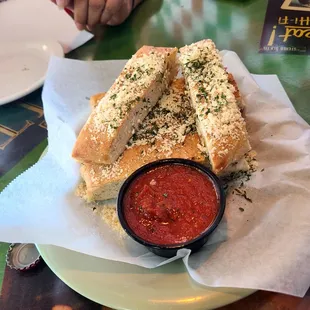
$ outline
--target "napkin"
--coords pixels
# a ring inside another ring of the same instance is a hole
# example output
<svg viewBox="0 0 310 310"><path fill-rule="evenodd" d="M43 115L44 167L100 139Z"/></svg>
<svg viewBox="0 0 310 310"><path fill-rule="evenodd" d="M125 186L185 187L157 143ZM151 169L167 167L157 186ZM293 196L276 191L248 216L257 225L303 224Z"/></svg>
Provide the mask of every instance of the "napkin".
<svg viewBox="0 0 310 310"><path fill-rule="evenodd" d="M60 43L66 53L82 45L92 38L92 34L86 31L79 31L76 27L71 17L63 10L59 10L58 7L49 0L8 0L0 3L0 35L1 45L5 42L19 41L40 41L45 40L56 41Z"/></svg>
<svg viewBox="0 0 310 310"><path fill-rule="evenodd" d="M203 285L218 287L234 287L270 290L303 297L309 286L310 280L310 270L308 264L310 257L310 210L309 206L310 194L310 127L295 111L276 76L251 76L246 68L235 53L223 51L223 62L234 75L246 104L246 118L252 146L257 153L260 166L245 185L246 191L252 202L246 200L230 191L227 197L227 206L223 220L208 242L198 253L192 254L186 249L180 250L177 256L169 259L156 256L128 237L122 239L86 207L84 202L73 194L79 179L79 165L71 157L71 152L78 133L90 113L89 95L108 90L126 62L124 61L85 62L55 58L51 59L43 92L43 99L45 116L48 127L49 149L45 157L35 165L17 178L0 194L0 240L8 242L28 242L40 244L51 244L95 256L151 268L166 264L178 259L182 259L191 277Z"/></svg>

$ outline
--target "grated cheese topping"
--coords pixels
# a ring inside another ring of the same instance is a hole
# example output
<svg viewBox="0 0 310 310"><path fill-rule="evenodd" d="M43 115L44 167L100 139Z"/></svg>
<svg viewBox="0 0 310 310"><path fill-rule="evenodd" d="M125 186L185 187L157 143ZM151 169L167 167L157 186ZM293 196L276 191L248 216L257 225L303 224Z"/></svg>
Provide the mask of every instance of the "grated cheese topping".
<svg viewBox="0 0 310 310"><path fill-rule="evenodd" d="M154 146L148 149L148 152L153 152L155 148L160 152L165 153L168 157L172 152L173 147L178 144L183 143L187 134L196 131L195 124L195 114L190 104L188 96L173 86L165 91L162 97L144 121L140 124L139 129L133 136L126 147L131 148L135 146L144 145ZM161 143L156 144L157 141Z"/></svg>
<svg viewBox="0 0 310 310"><path fill-rule="evenodd" d="M116 207L116 202L114 201L109 201L107 202L98 202L94 203L91 205L95 214L97 214L101 219L104 222L114 231L119 235L119 237L123 238L127 236L120 223L118 219L118 217Z"/></svg>
<svg viewBox="0 0 310 310"><path fill-rule="evenodd" d="M229 80L229 75L223 65L221 57L212 40L204 40L204 41L187 46L181 49L180 62L182 66L183 73L186 78L188 88L191 94L192 105L196 111L198 125L202 135L209 140L210 144L214 146L208 149L210 154L216 153L221 157L227 155L231 139L237 141L247 136L245 121L240 113L234 93L236 90Z"/></svg>
<svg viewBox="0 0 310 310"><path fill-rule="evenodd" d="M155 106L149 113L143 122L140 123L139 129L132 137L129 141L126 147L128 149L144 145L148 145L147 149L142 150L140 156L145 157L146 155L155 151L162 154L161 158L167 158L171 155L173 150L176 145L184 142L187 134L196 132L195 118L195 114L190 104L189 98L184 92L184 85L181 90L174 86L174 81L170 88L165 91L162 97ZM96 166L96 171L92 167L90 173L91 179L94 184L98 184L103 179L113 178L121 175L125 172L121 167L121 161L123 156L122 154L114 164Z"/></svg>
<svg viewBox="0 0 310 310"><path fill-rule="evenodd" d="M94 128L96 132L106 132L110 137L116 131L126 116L138 102L142 100L145 102L149 99L144 98L146 89L155 81L161 82L163 80L166 70L167 62L166 57L163 53L159 53L155 47L149 54L135 55L128 61L121 74L107 93L105 97L101 99L94 112Z"/></svg>
<svg viewBox="0 0 310 310"><path fill-rule="evenodd" d="M122 174L123 170L120 165L121 158L124 156L122 154L117 160L117 161L112 164L106 165L97 165L95 166L97 170L94 169L94 165L90 170L90 175L91 179L94 184L94 185L99 184L101 179L113 178ZM98 175L98 169L99 171L99 178Z"/></svg>

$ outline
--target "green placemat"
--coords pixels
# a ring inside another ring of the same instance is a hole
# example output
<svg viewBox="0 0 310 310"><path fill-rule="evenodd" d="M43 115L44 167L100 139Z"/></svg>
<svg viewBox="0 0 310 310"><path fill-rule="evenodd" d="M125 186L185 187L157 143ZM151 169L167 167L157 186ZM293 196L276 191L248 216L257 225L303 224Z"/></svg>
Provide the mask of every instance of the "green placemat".
<svg viewBox="0 0 310 310"><path fill-rule="evenodd" d="M0 296L1 294L2 285L4 274L6 264L6 260L5 258L8 247L8 244L6 243L0 243Z"/></svg>
<svg viewBox="0 0 310 310"><path fill-rule="evenodd" d="M8 172L3 176L0 179L0 192L14 179L19 175L36 163L40 157L40 156L44 150L47 146L47 140L45 139L30 152L17 164Z"/></svg>

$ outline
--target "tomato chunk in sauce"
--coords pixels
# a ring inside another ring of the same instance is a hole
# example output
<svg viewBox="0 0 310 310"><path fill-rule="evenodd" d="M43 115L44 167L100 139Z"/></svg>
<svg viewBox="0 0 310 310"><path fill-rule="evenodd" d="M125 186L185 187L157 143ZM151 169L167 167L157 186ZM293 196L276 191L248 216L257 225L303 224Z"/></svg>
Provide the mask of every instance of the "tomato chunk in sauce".
<svg viewBox="0 0 310 310"><path fill-rule="evenodd" d="M208 176L196 169L191 167L179 164L159 166L139 176L131 183L124 197L123 204L125 220L135 234L146 241L160 245L173 245L187 242L197 237L207 229L213 222L219 210L218 197L213 183Z"/></svg>

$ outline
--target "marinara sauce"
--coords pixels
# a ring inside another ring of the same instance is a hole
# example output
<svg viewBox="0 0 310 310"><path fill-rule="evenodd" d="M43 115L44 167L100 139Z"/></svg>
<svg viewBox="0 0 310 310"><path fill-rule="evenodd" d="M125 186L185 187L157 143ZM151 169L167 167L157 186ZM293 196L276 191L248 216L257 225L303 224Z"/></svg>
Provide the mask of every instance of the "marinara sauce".
<svg viewBox="0 0 310 310"><path fill-rule="evenodd" d="M197 237L205 231L213 222L219 210L218 198L214 184L207 175L194 168L179 164L173 164L171 165L166 165L155 168L137 177L130 185L124 197L123 204L123 209L126 222L135 234L146 241L160 245L170 245L184 243Z"/></svg>

